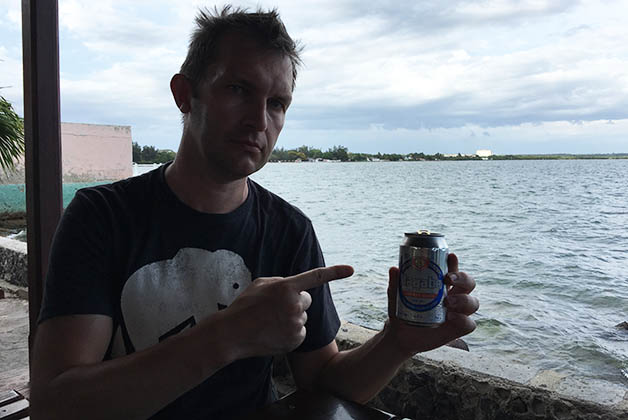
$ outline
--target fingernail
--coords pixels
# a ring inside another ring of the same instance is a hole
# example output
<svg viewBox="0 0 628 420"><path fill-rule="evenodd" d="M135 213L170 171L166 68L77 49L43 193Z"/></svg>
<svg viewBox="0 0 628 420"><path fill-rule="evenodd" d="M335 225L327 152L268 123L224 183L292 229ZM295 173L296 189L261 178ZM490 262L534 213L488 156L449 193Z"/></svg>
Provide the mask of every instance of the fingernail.
<svg viewBox="0 0 628 420"><path fill-rule="evenodd" d="M450 272L449 277L452 282L456 282L457 280L457 275L452 273L451 274Z"/></svg>

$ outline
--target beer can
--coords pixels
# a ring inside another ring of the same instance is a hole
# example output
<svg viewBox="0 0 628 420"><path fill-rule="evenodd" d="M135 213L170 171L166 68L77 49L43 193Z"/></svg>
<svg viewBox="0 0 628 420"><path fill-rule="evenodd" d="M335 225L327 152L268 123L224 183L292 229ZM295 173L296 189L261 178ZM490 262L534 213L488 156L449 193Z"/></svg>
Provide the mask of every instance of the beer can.
<svg viewBox="0 0 628 420"><path fill-rule="evenodd" d="M446 316L446 309L443 303L447 293L444 277L447 272L447 259L449 251L444 235L423 230L411 233L406 233L400 247L399 266L400 271L396 314L398 318L410 324L423 327L437 327L445 322Z"/></svg>

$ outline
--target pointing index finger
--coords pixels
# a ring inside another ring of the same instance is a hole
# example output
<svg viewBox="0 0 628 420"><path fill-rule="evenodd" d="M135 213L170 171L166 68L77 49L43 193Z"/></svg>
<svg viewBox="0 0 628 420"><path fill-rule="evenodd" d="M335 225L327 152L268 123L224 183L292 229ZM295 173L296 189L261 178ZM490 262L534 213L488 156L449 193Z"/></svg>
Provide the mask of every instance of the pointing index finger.
<svg viewBox="0 0 628 420"><path fill-rule="evenodd" d="M309 289L320 286L330 281L348 277L352 275L354 271L352 267L347 265L337 265L329 267L322 267L314 269L284 279L300 291L308 290Z"/></svg>

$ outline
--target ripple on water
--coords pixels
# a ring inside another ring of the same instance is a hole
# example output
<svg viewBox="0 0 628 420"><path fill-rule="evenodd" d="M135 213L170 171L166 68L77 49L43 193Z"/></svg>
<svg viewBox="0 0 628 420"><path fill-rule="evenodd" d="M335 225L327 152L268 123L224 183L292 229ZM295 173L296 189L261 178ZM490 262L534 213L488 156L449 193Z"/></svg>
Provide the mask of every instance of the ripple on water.
<svg viewBox="0 0 628 420"><path fill-rule="evenodd" d="M505 335L507 334L509 328L508 324L497 319L493 318L484 318L482 314L479 314L475 319L477 331L484 338L494 338Z"/></svg>
<svg viewBox="0 0 628 420"><path fill-rule="evenodd" d="M590 161L566 161L458 162L400 162L290 165L270 164L254 175L255 180L302 209L312 220L328 264L351 263L356 269L356 281L331 282L333 297L342 318L378 329L386 316L388 267L397 263L399 245L404 231L425 228L444 233L451 248L459 256L461 269L473 275L478 284L474 293L481 301L480 312L474 316L478 324L476 331L465 338L475 351L500 355L536 368L549 369L626 384L628 339L613 330L613 326L626 319L628 250L628 217L625 188L628 183L628 160Z"/></svg>

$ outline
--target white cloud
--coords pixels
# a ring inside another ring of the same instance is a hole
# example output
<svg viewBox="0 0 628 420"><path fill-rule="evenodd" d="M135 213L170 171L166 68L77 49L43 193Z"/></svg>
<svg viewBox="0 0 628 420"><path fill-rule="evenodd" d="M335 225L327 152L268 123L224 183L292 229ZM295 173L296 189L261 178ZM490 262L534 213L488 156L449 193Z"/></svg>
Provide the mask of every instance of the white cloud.
<svg viewBox="0 0 628 420"><path fill-rule="evenodd" d="M8 4L7 16L7 20L21 30L22 20L21 11L19 2L12 2Z"/></svg>
<svg viewBox="0 0 628 420"><path fill-rule="evenodd" d="M446 2L399 2L344 0L298 1L261 1L264 7L277 5L291 34L305 43L304 61L287 124L291 130L317 130L375 139L368 127L379 127L379 133L404 138L404 134L438 129L452 138L474 131L479 139L498 141L499 126L514 133L526 124L546 128L557 122L557 128L546 133L570 132L571 121L625 120L628 107L628 29L624 22L628 6L620 0L557 1L543 0L454 0ZM143 133L174 149L178 139L161 137L180 130L167 83L183 60L196 9L208 3L198 0L176 2L157 0L83 2L76 0L61 0L60 5L62 115L66 120L134 124L134 133ZM0 85L13 84L13 88L2 93L21 103L21 62L19 5L12 1L10 6L0 4L0 22L10 24L14 28L0 38ZM519 131L538 136L541 131L528 128ZM258 1L246 1L240 4L256 9ZM618 136L600 127L611 139Z"/></svg>
<svg viewBox="0 0 628 420"><path fill-rule="evenodd" d="M400 107L424 106L435 100L448 106L430 115L430 126L464 125L469 122L486 125L519 123L533 120L582 119L599 119L606 113L616 119L628 105L627 87L628 47L623 41L628 38L628 31L624 25L614 25L610 17L618 11L606 10L604 15L591 4L583 10L596 9L592 22L594 28L575 25L583 19L573 10L574 16L559 19L581 30L557 32L554 26L540 19L518 28L500 29L499 36L515 43L517 48L504 50L505 41L486 38L484 25L469 29L466 23L463 30L454 28L441 37L393 32L384 36L368 37L360 20L331 23L321 29L326 34L306 50L305 59L307 66L299 83L297 107L343 109L339 116L356 108L363 113L365 107L398 111ZM497 2L481 2L482 13L492 16L504 16L522 12L533 14L566 12L568 5L546 2ZM462 5L459 13L481 13L477 2ZM305 33L315 40L316 29L312 28ZM601 26L598 22L610 20L611 25ZM335 25L343 25L343 30L335 31ZM515 42L522 37L528 42ZM527 36L531 31L538 35Z"/></svg>
<svg viewBox="0 0 628 420"><path fill-rule="evenodd" d="M121 53L132 54L142 54L145 49L151 49L157 46L162 47L169 44L173 37L173 32L179 35L179 30L177 26L163 25L149 20L141 15L144 8L150 7L152 3L145 1L136 1L132 3L109 0L103 0L96 2L85 2L77 0L66 0L60 3L59 20L61 27L68 31L69 35L80 42L92 51L113 53L115 57Z"/></svg>
<svg viewBox="0 0 628 420"><path fill-rule="evenodd" d="M8 100L19 115L23 115L23 98L22 71L21 55L17 59L10 54L6 47L0 45L0 88L0 94Z"/></svg>
<svg viewBox="0 0 628 420"><path fill-rule="evenodd" d="M92 122L113 124L148 125L156 125L178 120L178 115L169 91L169 82L171 77L177 70L182 57L172 51L155 47L147 51L142 60L116 62L105 68L85 75L81 78L61 77L61 85L63 118L69 121L82 122L81 118L90 118ZM162 133L163 129L155 131Z"/></svg>
<svg viewBox="0 0 628 420"><path fill-rule="evenodd" d="M628 142L626 138L628 131L628 119L611 121L603 120L574 123L563 121L506 125L487 128L472 124L450 128L388 129L376 125L363 129L302 129L289 125L285 130L277 147L293 148L303 145L315 145L324 150L338 144L346 146L353 152L375 153L379 152L400 153L422 152L431 154L438 153L473 153L478 149L489 149L498 154L545 153L628 153ZM595 146L591 147L593 141Z"/></svg>

